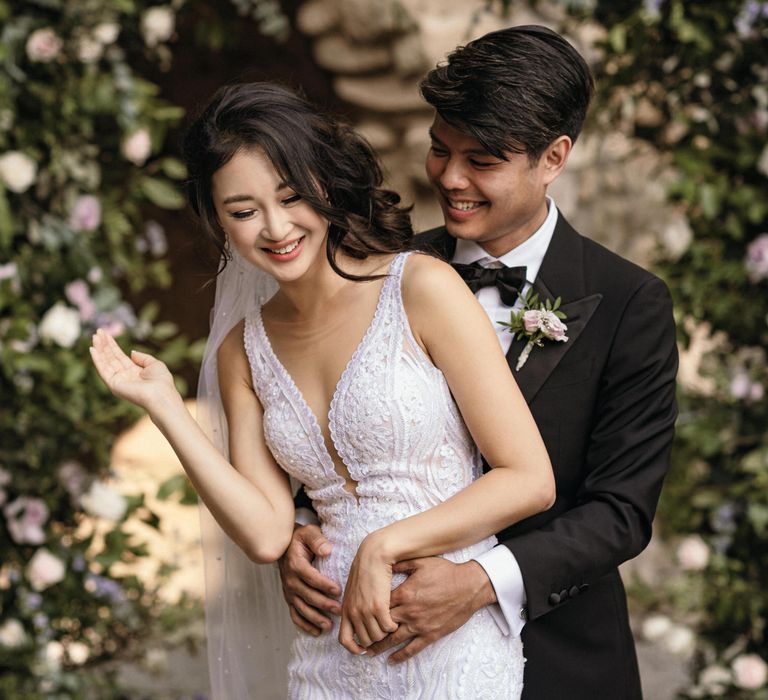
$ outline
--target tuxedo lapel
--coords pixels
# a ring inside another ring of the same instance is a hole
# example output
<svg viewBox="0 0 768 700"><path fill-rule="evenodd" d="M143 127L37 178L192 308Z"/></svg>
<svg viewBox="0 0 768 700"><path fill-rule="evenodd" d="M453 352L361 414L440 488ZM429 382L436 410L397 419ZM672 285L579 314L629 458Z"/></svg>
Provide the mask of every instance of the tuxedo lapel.
<svg viewBox="0 0 768 700"><path fill-rule="evenodd" d="M544 341L543 347L534 347L527 361L519 371L515 370L518 358L527 342L525 338L513 341L506 355L507 360L527 402L531 402L547 379L575 343L602 299L600 293L586 296L581 239L559 211L557 224L537 277L533 286L541 301L562 299L560 309L566 316L568 342Z"/></svg>

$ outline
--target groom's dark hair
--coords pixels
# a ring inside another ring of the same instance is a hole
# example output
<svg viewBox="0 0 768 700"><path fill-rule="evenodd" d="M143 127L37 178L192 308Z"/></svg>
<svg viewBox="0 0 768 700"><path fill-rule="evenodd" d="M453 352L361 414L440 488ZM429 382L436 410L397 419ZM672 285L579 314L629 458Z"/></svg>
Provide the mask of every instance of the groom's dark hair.
<svg viewBox="0 0 768 700"><path fill-rule="evenodd" d="M421 84L421 94L445 121L458 130L475 138L487 152L499 158L506 159L505 152L526 153L531 163L536 163L548 145L559 136L568 135L574 143L583 124L594 88L591 72L581 55L560 35L542 26L524 25L505 29L487 34L452 52L445 63L430 71Z"/></svg>

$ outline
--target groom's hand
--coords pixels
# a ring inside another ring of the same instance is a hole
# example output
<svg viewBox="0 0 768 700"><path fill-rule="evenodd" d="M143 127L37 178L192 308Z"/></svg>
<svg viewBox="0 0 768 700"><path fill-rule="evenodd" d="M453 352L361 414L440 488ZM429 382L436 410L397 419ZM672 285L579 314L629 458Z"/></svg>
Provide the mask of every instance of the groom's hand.
<svg viewBox="0 0 768 700"><path fill-rule="evenodd" d="M457 564L438 557L430 557L396 563L393 568L393 573L406 573L409 577L390 594L391 616L400 626L397 630L369 648L369 653L377 654L407 641L405 646L390 656L389 661L395 663L405 661L421 651L430 644L461 627L479 609L496 601L495 592L483 568L475 561Z"/></svg>
<svg viewBox="0 0 768 700"><path fill-rule="evenodd" d="M341 606L337 599L341 593L340 586L320 573L313 565L315 557L327 556L331 551L331 543L326 539L317 525L306 525L295 528L289 547L279 561L279 566L284 596L289 608L291 619L296 626L314 636L332 628L331 614L341 615Z"/></svg>

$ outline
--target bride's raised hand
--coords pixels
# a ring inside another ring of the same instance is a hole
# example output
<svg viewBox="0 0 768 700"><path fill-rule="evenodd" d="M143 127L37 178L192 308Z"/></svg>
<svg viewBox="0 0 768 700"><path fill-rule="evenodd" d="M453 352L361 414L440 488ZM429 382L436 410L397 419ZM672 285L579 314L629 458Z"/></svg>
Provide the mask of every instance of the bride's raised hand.
<svg viewBox="0 0 768 700"><path fill-rule="evenodd" d="M143 408L149 412L159 403L178 395L173 382L173 377L164 363L150 355L132 350L130 357L123 351L111 335L99 329L92 338L91 356L98 374L112 393L116 396L127 400Z"/></svg>
<svg viewBox="0 0 768 700"><path fill-rule="evenodd" d="M383 639L389 634L397 630L398 625L390 616L390 602L392 571L392 563L378 545L374 536L369 535L361 544L351 566L343 597L339 641L346 649L355 654L363 654L369 646Z"/></svg>

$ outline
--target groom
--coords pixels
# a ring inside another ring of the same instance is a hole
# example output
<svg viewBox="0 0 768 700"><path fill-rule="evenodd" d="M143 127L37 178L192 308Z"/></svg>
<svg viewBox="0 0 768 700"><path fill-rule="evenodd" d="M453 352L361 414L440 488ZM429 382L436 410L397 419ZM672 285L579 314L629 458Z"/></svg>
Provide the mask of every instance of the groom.
<svg viewBox="0 0 768 700"><path fill-rule="evenodd" d="M497 335L549 451L557 482L557 503L550 509L498 534L499 545L475 561L457 565L437 557L398 563L395 569L410 576L391 596L392 614L400 628L372 648L375 653L405 643L391 658L401 662L465 623L474 612L487 604L504 632L522 635L526 658L524 696L528 700L641 699L641 689L624 591L617 567L643 550L650 537L653 517L668 462L676 414L675 385L677 358L671 302L666 286L656 277L575 232L545 192L562 171L585 118L594 84L584 60L562 37L542 27L524 26L493 32L459 49L422 81L422 94L436 110L426 168L445 215L445 226L419 235L415 243L453 263L473 290L497 328ZM295 624L315 634L328 627L326 613L338 613L338 588L311 567L313 556L327 554L330 546L313 524L298 528L281 565L285 595ZM523 293L532 288L542 300L561 298L568 340L535 346L522 367L516 371L527 338L516 340L499 324L522 304L510 287Z"/></svg>

